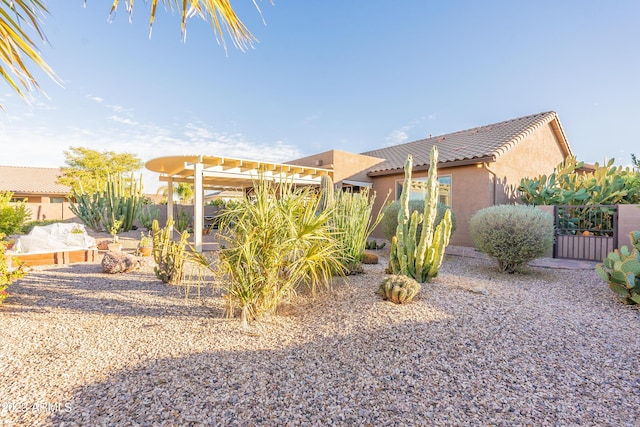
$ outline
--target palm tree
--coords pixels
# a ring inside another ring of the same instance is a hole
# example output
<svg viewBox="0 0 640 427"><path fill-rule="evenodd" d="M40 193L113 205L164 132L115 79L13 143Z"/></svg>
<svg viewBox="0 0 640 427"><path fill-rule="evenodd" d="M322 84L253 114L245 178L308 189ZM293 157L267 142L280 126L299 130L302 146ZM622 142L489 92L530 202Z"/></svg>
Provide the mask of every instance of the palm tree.
<svg viewBox="0 0 640 427"><path fill-rule="evenodd" d="M179 183L173 187L173 193L177 195L181 204L192 201L194 194L193 188L190 184L186 183ZM168 198L168 186L163 186L157 189L156 195L161 197L161 203L165 203Z"/></svg>
<svg viewBox="0 0 640 427"><path fill-rule="evenodd" d="M49 13L42 0L0 0L0 74L20 97L25 98L27 93L39 88L38 83L31 73L25 61L27 59L53 79L59 81L53 70L47 65L38 52L35 42L24 30L25 25L31 27L42 41L47 43L41 24L41 17ZM242 51L256 40L232 9L230 0L161 0L162 5L172 11L178 9L181 13L181 26L183 37L186 33L186 18L196 15L211 23L214 34L226 48L224 32L228 33L234 45ZM155 17L158 0L151 0L150 21L149 19L150 36ZM118 8L120 0L113 0L110 12L111 17ZM131 17L134 0L126 0L125 6Z"/></svg>

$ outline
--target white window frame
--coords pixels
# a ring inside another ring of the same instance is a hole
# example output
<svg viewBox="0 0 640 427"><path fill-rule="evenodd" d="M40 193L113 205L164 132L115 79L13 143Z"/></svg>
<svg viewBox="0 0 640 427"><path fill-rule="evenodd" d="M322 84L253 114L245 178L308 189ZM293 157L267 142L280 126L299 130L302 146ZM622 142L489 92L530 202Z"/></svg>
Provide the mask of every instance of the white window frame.
<svg viewBox="0 0 640 427"><path fill-rule="evenodd" d="M442 197L442 186L448 184L440 181L448 179L449 190L448 195L449 203L444 203L451 208L452 204L452 175L442 175L438 176L438 180L440 185L440 197ZM395 180L395 199L396 201L400 199L400 197L404 180ZM425 182L429 177L420 177L411 180L414 181ZM420 197L413 197L412 198L410 194L410 200L414 200Z"/></svg>

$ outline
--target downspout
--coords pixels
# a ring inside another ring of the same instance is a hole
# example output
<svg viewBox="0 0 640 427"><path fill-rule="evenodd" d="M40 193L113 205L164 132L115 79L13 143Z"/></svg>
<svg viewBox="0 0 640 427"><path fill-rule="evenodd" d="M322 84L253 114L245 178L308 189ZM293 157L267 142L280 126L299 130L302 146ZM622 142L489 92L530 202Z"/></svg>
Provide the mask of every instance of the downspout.
<svg viewBox="0 0 640 427"><path fill-rule="evenodd" d="M496 206L497 192L497 174L489 167L488 162L483 162L482 164L487 171L493 176L493 185L492 206Z"/></svg>

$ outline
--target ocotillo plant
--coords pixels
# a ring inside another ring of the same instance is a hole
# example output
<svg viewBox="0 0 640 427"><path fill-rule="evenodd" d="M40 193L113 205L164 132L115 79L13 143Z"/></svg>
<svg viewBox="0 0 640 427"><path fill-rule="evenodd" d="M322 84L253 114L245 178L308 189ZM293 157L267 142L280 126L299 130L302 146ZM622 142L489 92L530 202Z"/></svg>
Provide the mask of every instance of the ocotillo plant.
<svg viewBox="0 0 640 427"><path fill-rule="evenodd" d="M448 209L441 222L434 229L434 222L436 217L439 188L437 178L437 160L438 152L436 146L431 149L430 161L423 214L415 211L410 216L409 205L409 196L411 184L412 156L408 155L405 165L405 175L398 214L398 224L395 235L392 239L390 253L389 268L393 274L402 274L413 278L422 283L429 281L437 275L444 256L445 249L448 244L451 232L451 213ZM418 239L417 225L424 222Z"/></svg>

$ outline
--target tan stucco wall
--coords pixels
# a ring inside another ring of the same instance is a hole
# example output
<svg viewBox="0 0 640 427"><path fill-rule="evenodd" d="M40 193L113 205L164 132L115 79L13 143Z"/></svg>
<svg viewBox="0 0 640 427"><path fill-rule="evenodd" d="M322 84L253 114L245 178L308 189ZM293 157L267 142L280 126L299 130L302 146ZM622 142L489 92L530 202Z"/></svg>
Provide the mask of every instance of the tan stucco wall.
<svg viewBox="0 0 640 427"><path fill-rule="evenodd" d="M618 205L618 248L625 246L630 247L629 233L633 231L640 231L640 205Z"/></svg>
<svg viewBox="0 0 640 427"><path fill-rule="evenodd" d="M521 202L517 190L522 178L533 178L543 174L548 175L553 172L554 168L565 159L565 155L553 130L551 124L547 124L526 137L516 145L498 157L497 162L489 164L490 169L496 173L497 183L497 197L496 204L504 204Z"/></svg>
<svg viewBox="0 0 640 427"><path fill-rule="evenodd" d="M367 182L372 182L372 179L367 176L366 172L375 165L384 161L383 159L352 153L340 150L332 150L287 162L288 163L303 166L314 167L316 166L333 170L333 180L337 185L346 179ZM322 162L322 166L317 164L318 160Z"/></svg>
<svg viewBox="0 0 640 427"><path fill-rule="evenodd" d="M456 216L456 230L451 239L450 245L463 246L473 246L469 231L469 221L475 212L491 205L492 183L489 173L484 169L473 165L451 168L441 168L438 172L438 176L451 176L452 188L452 209ZM374 212L378 211L389 189L392 191L389 197L389 201L394 201L398 196L396 192L396 182L404 180L404 173L395 175L376 177L373 184L373 189L377 195L374 207ZM421 171L413 174L413 178L426 177L429 172ZM379 238L383 237L379 230L375 230L373 235Z"/></svg>

